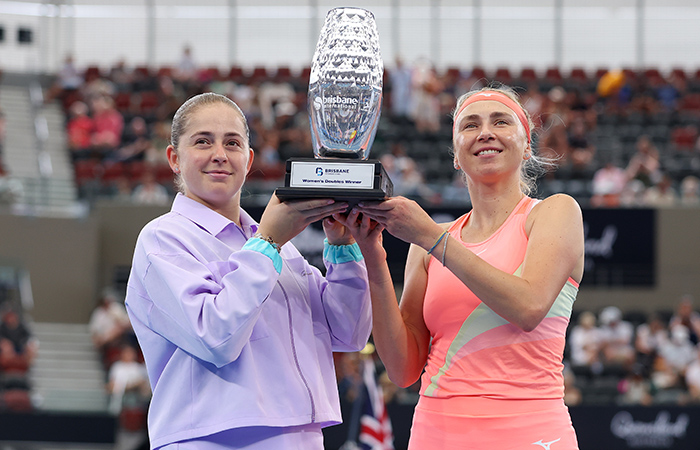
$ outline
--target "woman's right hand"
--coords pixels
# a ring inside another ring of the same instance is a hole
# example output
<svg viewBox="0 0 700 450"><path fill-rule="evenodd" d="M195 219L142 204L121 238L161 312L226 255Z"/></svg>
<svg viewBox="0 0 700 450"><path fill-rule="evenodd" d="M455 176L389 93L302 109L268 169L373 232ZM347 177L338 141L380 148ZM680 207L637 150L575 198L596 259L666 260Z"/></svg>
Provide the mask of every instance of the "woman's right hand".
<svg viewBox="0 0 700 450"><path fill-rule="evenodd" d="M270 237L277 244L281 246L303 231L308 225L329 216L344 212L349 205L344 202L337 202L331 199L293 200L282 202L273 194L260 220L258 232L266 237Z"/></svg>
<svg viewBox="0 0 700 450"><path fill-rule="evenodd" d="M383 247L383 238L382 233L385 227L372 219L367 215L360 215L358 208L354 208L347 214L338 213L333 215L334 219L345 226L350 232L357 243L365 259L372 261L384 261L386 258L386 252Z"/></svg>
<svg viewBox="0 0 700 450"><path fill-rule="evenodd" d="M368 216L375 221L383 225L390 234L408 243L415 244L427 250L442 233L444 229L434 221L418 203L405 197L398 196L379 202L362 202L355 208L364 216Z"/></svg>

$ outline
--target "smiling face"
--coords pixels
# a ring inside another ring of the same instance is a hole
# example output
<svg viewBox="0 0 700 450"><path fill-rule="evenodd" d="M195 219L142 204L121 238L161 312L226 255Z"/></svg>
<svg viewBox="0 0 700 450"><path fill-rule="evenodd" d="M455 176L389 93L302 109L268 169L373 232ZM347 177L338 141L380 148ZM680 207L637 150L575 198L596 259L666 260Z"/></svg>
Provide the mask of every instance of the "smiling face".
<svg viewBox="0 0 700 450"><path fill-rule="evenodd" d="M239 112L233 107L222 102L199 105L190 111L183 131L176 144L177 148L172 145L168 146L167 152L170 165L174 172L180 174L185 195L227 216L232 209L237 210L240 205L240 191L253 161L253 150L249 147L245 125Z"/></svg>
<svg viewBox="0 0 700 450"><path fill-rule="evenodd" d="M455 162L465 173L468 179L482 178L487 182L495 177L510 175L519 182L521 166L529 148L527 134L515 113L508 107L498 101L485 100L474 102L463 109L455 119L454 143Z"/></svg>

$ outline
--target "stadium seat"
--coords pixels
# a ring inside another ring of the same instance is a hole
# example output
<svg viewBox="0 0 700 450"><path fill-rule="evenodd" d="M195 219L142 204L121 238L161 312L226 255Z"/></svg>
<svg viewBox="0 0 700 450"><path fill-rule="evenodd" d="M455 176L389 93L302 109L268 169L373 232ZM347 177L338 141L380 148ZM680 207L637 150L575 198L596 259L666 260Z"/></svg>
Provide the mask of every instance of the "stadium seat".
<svg viewBox="0 0 700 450"><path fill-rule="evenodd" d="M84 73L84 79L86 83L93 81L102 77L101 71L99 67L97 66L91 66L87 67Z"/></svg>
<svg viewBox="0 0 700 450"><path fill-rule="evenodd" d="M561 82L563 78L560 71L558 67L551 67L546 70L545 77L547 80L553 83L561 83Z"/></svg>
<svg viewBox="0 0 700 450"><path fill-rule="evenodd" d="M697 141L698 137L698 130L696 126L692 126L675 127L671 132L671 141L673 145L677 148L682 150L686 150L693 149Z"/></svg>
<svg viewBox="0 0 700 450"><path fill-rule="evenodd" d="M512 83L512 76L510 70L506 67L498 67L494 75L494 79L503 83L508 84Z"/></svg>
<svg viewBox="0 0 700 450"><path fill-rule="evenodd" d="M588 76L584 68L580 67L575 67L571 70L569 78L576 81L585 83L589 81Z"/></svg>
<svg viewBox="0 0 700 450"><path fill-rule="evenodd" d="M476 66L471 69L471 77L478 79L486 79L487 77L485 70L481 67L480 66Z"/></svg>
<svg viewBox="0 0 700 450"><path fill-rule="evenodd" d="M163 66L158 69L157 75L159 78L162 77L172 77L173 70L172 67L168 66Z"/></svg>
<svg viewBox="0 0 700 450"><path fill-rule="evenodd" d="M227 78L230 82L231 81L238 83L242 82L244 79L244 73L242 67L234 65L230 69Z"/></svg>
<svg viewBox="0 0 700 450"><path fill-rule="evenodd" d="M119 162L108 162L104 164L103 163L102 168L101 179L104 185L114 183L118 179L126 175L125 167L123 163Z"/></svg>
<svg viewBox="0 0 700 450"><path fill-rule="evenodd" d="M526 83L531 83L536 82L538 78L535 69L532 67L524 67L521 71L519 78L520 81Z"/></svg>
<svg viewBox="0 0 700 450"><path fill-rule="evenodd" d="M670 74L675 77L679 79L684 81L688 79L688 77L684 69L682 68L677 67L672 69Z"/></svg>
<svg viewBox="0 0 700 450"><path fill-rule="evenodd" d="M74 163L74 177L77 185L80 186L89 182L93 181L97 178L98 170L97 172L98 164L96 161L89 159L85 160L79 160Z"/></svg>

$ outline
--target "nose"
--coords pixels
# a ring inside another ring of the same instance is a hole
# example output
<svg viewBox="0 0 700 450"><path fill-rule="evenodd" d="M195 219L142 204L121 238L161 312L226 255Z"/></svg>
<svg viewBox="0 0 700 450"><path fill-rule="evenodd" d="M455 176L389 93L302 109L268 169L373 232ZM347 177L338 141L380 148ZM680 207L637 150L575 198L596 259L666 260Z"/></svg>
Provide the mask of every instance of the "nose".
<svg viewBox="0 0 700 450"><path fill-rule="evenodd" d="M483 125L480 131L478 138L479 141L486 141L494 138L494 134L489 125Z"/></svg>
<svg viewBox="0 0 700 450"><path fill-rule="evenodd" d="M218 163L223 163L227 161L227 158L226 151L223 146L224 145L215 145L214 148L214 153L212 157L213 161L217 162Z"/></svg>

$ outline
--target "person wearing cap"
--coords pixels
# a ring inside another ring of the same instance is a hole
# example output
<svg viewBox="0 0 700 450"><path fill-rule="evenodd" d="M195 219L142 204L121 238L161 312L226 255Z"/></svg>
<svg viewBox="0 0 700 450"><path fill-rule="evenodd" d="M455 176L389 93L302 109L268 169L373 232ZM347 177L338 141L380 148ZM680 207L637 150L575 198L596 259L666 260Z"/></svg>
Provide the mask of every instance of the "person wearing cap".
<svg viewBox="0 0 700 450"><path fill-rule="evenodd" d="M531 196L535 181L528 170L544 163L535 154L532 139L532 121L512 90L500 86L467 93L458 99L453 119L454 168L461 171L468 187L472 210L451 223L438 224L415 202L398 196L379 203L361 203L350 211L347 222L367 261L373 309L375 345L392 381L403 388L421 380L420 397L415 410L408 449L417 450L548 448L559 450L578 449L577 439L564 399L563 355L566 331L584 267L584 235L581 209L573 198L561 193L539 201ZM411 244L406 264L405 279L400 304L396 300L380 232L384 230Z"/></svg>

